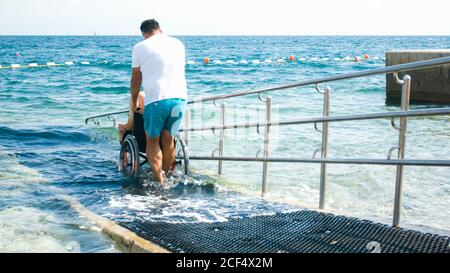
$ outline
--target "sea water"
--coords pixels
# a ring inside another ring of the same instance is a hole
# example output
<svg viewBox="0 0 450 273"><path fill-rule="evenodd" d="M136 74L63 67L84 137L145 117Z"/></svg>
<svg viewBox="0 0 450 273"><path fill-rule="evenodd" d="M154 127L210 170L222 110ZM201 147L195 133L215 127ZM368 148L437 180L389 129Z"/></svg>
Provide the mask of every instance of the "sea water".
<svg viewBox="0 0 450 273"><path fill-rule="evenodd" d="M77 214L59 196L70 195L95 212L113 220L141 219L173 222L206 221L225 221L230 218L273 213L318 206L320 166L316 164L269 163L268 195L260 199L262 163L240 162L223 162L223 177L216 176L218 162L192 161L193 177L177 177L167 188L159 188L149 177L133 182L118 172L117 164L119 149L117 131L107 119L103 119L101 126L84 125L86 116L128 109L132 46L143 38L136 36L2 36L0 42L0 138L0 251L99 252L117 251L112 242L101 235L95 227ZM180 38L186 46L186 74L190 98L250 90L325 76L384 67L384 52L399 49L433 49L450 47L450 36L419 37L295 37L185 36ZM390 223L392 218L395 182L395 166L341 165L328 164L327 207L333 212ZM402 210L402 225L425 226L446 230L450 229L449 195L450 187L449 170L441 167L408 167L404 170L404 190ZM330 123L329 158L386 158L388 150L397 144L399 133L390 126L390 119ZM385 104L385 75L329 83L331 90L330 115L357 114L400 110L398 106ZM450 118L446 116L433 117L411 118L408 129L406 157L410 159L449 159ZM321 135L310 124L271 128L271 157L311 158L315 149L321 146ZM321 116L323 99L313 85L263 94L273 96L273 120ZM253 157L262 154L264 136L252 129L227 131L224 155ZM264 103L254 95L227 99L227 124L264 120ZM209 156L219 146L218 132L190 133L189 146L190 154ZM190 106L194 125L219 125L221 108L207 102ZM11 69L6 67L16 64L23 66L48 63L65 64ZM444 106L428 105L411 105L415 109ZM120 122L126 121L126 115L118 116ZM202 62L207 56L210 60L207 65Z"/></svg>

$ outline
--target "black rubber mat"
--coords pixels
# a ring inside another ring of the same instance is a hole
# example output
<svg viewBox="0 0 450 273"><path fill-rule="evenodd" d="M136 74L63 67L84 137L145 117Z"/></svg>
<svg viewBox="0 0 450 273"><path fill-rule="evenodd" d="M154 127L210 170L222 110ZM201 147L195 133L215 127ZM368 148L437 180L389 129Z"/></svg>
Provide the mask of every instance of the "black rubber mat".
<svg viewBox="0 0 450 273"><path fill-rule="evenodd" d="M403 229L375 223L370 221L305 210L293 212L239 219L231 219L226 222L204 223L177 223L147 222L137 221L119 223L123 226L133 231L142 237L173 252L200 253L210 252L215 253L276 253L280 252L299 253L364 253L376 251L383 253L401 252L408 253L422 252L427 253L450 253L450 238L442 236Z"/></svg>

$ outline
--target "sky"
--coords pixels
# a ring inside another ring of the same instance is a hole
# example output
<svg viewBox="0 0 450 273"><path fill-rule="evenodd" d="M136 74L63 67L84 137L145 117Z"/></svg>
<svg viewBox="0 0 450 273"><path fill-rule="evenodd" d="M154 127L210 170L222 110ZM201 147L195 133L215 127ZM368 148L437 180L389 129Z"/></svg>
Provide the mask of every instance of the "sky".
<svg viewBox="0 0 450 273"><path fill-rule="evenodd" d="M91 35L95 33L102 35L140 35L139 26L143 20L151 18L158 20L164 32L173 35L450 35L450 22L449 18L450 0L316 0L312 1L290 0L144 0L0 0L0 35Z"/></svg>

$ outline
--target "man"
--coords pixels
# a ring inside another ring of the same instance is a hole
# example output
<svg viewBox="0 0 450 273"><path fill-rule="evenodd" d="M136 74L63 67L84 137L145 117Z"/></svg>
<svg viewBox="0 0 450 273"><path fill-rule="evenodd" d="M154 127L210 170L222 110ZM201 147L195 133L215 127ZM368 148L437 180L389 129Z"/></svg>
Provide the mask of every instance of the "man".
<svg viewBox="0 0 450 273"><path fill-rule="evenodd" d="M183 43L177 39L163 34L157 21L151 19L143 22L140 27L144 40L134 46L132 54L132 74L130 90L132 96L130 109L135 109L140 89L142 83L145 95L144 102L144 126L147 144L146 153L154 175L157 181L163 182L166 174L173 169L175 157L174 144L174 137L178 132L186 108L187 92L187 86L185 78L185 49Z"/></svg>

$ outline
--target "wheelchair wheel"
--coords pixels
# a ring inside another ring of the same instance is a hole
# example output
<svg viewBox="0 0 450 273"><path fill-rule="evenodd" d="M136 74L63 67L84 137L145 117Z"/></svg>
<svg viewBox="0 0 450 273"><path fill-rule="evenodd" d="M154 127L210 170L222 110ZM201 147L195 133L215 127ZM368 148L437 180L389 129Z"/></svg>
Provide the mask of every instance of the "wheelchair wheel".
<svg viewBox="0 0 450 273"><path fill-rule="evenodd" d="M175 162L176 166L182 166L184 174L187 175L189 174L189 156L187 147L185 143L182 138L177 138L175 141Z"/></svg>
<svg viewBox="0 0 450 273"><path fill-rule="evenodd" d="M139 175L140 163L139 148L136 140L133 135L127 135L123 141L122 144L119 157L119 171L120 171L131 177L136 177Z"/></svg>

